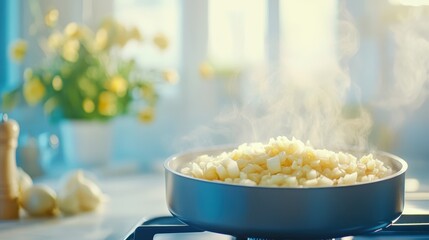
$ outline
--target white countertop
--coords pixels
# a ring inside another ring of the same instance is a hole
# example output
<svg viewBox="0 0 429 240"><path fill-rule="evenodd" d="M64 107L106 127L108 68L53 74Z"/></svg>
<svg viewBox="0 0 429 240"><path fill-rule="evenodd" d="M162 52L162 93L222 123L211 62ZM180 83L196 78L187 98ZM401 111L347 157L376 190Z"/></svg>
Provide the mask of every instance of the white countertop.
<svg viewBox="0 0 429 240"><path fill-rule="evenodd" d="M164 175L160 173L158 174L135 174L127 176L117 176L99 179L101 189L109 196L109 200L100 208L93 212L85 213L72 216L62 216L47 218L31 218L23 214L21 220L0 222L0 239L28 240L29 239L60 239L64 240L71 239L89 239L93 240L104 239L123 239L127 234L143 218L147 218L169 214L165 201L164 182Z"/></svg>

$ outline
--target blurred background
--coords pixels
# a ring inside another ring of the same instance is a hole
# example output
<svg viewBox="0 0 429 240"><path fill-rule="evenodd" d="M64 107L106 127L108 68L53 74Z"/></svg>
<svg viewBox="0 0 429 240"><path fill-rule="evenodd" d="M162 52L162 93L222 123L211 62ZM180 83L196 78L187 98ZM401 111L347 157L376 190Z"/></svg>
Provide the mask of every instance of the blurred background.
<svg viewBox="0 0 429 240"><path fill-rule="evenodd" d="M264 141L271 136L285 135L311 141L318 146L345 146L341 142L392 152L411 162L427 160L429 153L429 107L427 98L429 59L429 2L416 0L366 1L333 0L315 1L175 0L2 0L0 4L1 53L0 60L0 74L1 110L19 122L21 129L18 151L18 163L32 175L56 174L64 169L83 166L109 165L117 169L149 170L172 154L196 147L251 141ZM263 117L275 115L274 121L285 125L272 124ZM348 122L343 125L338 119L339 115ZM342 130L333 129L334 126L343 126ZM306 94L318 97L308 99ZM322 123L330 121L329 127Z"/></svg>

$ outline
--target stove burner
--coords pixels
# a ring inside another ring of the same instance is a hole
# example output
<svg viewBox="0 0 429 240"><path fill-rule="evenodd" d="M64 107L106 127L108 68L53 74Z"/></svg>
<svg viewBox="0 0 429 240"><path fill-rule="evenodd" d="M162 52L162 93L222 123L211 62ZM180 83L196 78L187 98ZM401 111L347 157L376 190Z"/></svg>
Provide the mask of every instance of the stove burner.
<svg viewBox="0 0 429 240"><path fill-rule="evenodd" d="M162 217L155 217L144 222L135 229L125 240L153 240L155 235L159 234L174 233L182 233L203 232L203 230L197 229L184 223L172 216L164 216ZM387 228L377 232L366 235L364 237L395 236L418 236L429 235L429 215L402 215L398 221ZM232 240L264 240L261 238L231 237Z"/></svg>

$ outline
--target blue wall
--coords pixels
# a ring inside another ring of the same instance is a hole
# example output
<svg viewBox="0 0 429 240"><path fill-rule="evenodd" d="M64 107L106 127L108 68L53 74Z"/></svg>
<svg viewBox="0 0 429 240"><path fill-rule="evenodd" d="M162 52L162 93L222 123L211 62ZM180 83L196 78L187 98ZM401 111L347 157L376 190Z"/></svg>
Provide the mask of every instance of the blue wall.
<svg viewBox="0 0 429 240"><path fill-rule="evenodd" d="M9 57L9 47L11 43L19 37L20 29L19 30L20 22L19 12L20 0L0 0L0 47L1 45L0 54L0 92L12 87L19 77L18 72L18 65L11 61Z"/></svg>

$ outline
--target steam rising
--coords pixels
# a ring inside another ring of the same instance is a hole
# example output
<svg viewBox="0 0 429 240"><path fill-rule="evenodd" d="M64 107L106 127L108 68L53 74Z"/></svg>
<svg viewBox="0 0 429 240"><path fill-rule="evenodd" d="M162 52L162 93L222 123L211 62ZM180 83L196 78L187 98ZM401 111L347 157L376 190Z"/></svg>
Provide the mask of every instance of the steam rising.
<svg viewBox="0 0 429 240"><path fill-rule="evenodd" d="M368 137L370 133L373 119L367 109L362 106L360 102L359 90L350 78L348 71L348 61L359 49L359 34L346 11L342 13L336 29L337 33L335 46L331 49L338 52L329 56L310 56L319 60L316 65L302 66L297 66L295 62L302 62L302 58L297 61L287 55L284 62L276 73L268 77L256 77L243 79L245 95L243 95L245 104L228 109L221 113L213 123L200 128L184 139L185 143L195 143L199 146L260 141L264 142L273 137L284 135L290 138L295 137L304 141L310 141L314 147L333 148L368 148ZM394 83L389 82L387 86L383 86L383 93L373 106L382 108L393 112L408 111L421 105L429 92L428 74L429 64L429 30L428 26L429 18L424 16L419 9L411 9L408 17L393 29L396 45L394 67ZM346 99L349 94L355 95L359 101L353 104L347 103ZM304 30L307 26L301 26Z"/></svg>
<svg viewBox="0 0 429 240"><path fill-rule="evenodd" d="M414 110L421 106L428 95L429 85L428 71L429 67L429 30L428 25L429 19L428 15L419 8L410 8L406 17L396 26L393 29L395 44L395 57L393 69L394 78L394 82L389 90L380 102L378 106L386 109L395 112L397 116L403 116L405 112Z"/></svg>
<svg viewBox="0 0 429 240"><path fill-rule="evenodd" d="M338 35L336 46L332 46L332 41L325 46L334 50L328 55L321 55L308 56L308 49L304 56L297 56L299 61L286 55L284 63L280 66L278 71L270 77L259 77L247 78L243 80L245 92L244 97L245 104L228 109L221 113L211 125L207 125L198 129L183 140L188 143L195 143L199 146L207 146L218 144L238 143L260 141L267 141L269 138L284 135L290 138L295 137L304 141L310 141L315 147L325 147L346 148L352 146L356 148L365 148L372 123L369 113L359 106L353 108L345 105L347 95L352 85L346 66L347 60L357 52L359 44L357 31L351 22L345 20L341 20L337 29ZM307 66L297 65L306 57L311 64ZM344 110L353 110L351 114L346 115ZM317 42L310 42L310 44L320 44ZM338 49L337 55L334 49ZM316 59L317 64L313 64Z"/></svg>

